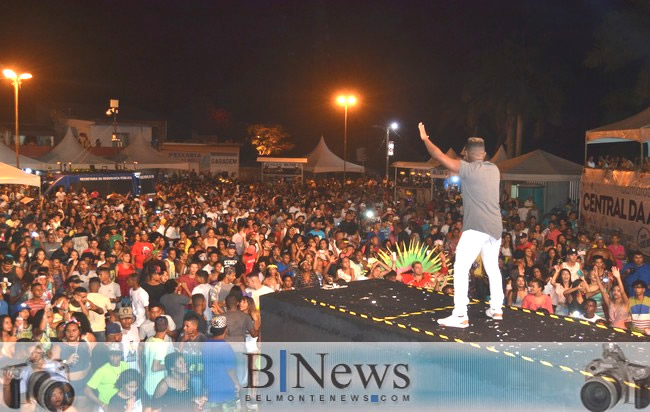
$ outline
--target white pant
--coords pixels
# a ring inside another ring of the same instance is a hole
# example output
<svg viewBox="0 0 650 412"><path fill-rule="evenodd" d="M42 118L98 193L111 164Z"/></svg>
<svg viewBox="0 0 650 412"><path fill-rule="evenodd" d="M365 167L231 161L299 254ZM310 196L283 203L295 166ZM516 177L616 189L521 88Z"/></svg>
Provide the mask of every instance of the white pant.
<svg viewBox="0 0 650 412"><path fill-rule="evenodd" d="M481 254L482 262L489 279L490 293L490 306L494 311L502 312L502 306L504 298L502 286L502 276L498 264L498 259L501 243L500 239L495 239L489 235L475 230L468 230L463 232L457 246L454 267L454 315L466 315L469 302L468 292L469 276L469 272L479 253Z"/></svg>

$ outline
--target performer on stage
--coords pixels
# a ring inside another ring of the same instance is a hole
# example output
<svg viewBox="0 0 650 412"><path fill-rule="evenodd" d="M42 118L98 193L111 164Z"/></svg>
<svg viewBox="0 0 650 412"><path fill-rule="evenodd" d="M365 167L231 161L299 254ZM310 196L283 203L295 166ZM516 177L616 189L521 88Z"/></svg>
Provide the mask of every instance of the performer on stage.
<svg viewBox="0 0 650 412"><path fill-rule="evenodd" d="M503 317L502 305L504 297L502 287L502 279L498 264L498 257L501 243L502 225L499 202L500 173L496 165L484 160L486 155L483 138L469 137L465 149L465 160L453 159L447 156L435 145L431 142L423 124L419 123L420 136L431 156L454 174L458 174L461 180L461 192L463 200L463 231L457 246L454 268L454 309L449 317L436 320L441 326L465 328L470 325L467 317L469 272L479 253L488 276L490 288L490 307L486 312L486 316L500 321Z"/></svg>

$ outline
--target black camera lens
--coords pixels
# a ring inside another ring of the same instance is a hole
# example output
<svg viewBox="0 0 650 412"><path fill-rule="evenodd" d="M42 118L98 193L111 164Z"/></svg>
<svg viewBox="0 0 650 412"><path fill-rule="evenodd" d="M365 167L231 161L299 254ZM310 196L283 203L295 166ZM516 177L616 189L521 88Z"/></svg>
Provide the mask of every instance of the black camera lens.
<svg viewBox="0 0 650 412"><path fill-rule="evenodd" d="M612 408L617 404L621 396L621 388L619 383L606 380L599 376L591 379L585 383L581 390L581 400L585 408L593 412L602 412Z"/></svg>
<svg viewBox="0 0 650 412"><path fill-rule="evenodd" d="M64 377L58 374L47 371L38 371L30 376L28 383L28 399L33 399L43 408L49 411L65 410L73 403L75 396L74 390Z"/></svg>

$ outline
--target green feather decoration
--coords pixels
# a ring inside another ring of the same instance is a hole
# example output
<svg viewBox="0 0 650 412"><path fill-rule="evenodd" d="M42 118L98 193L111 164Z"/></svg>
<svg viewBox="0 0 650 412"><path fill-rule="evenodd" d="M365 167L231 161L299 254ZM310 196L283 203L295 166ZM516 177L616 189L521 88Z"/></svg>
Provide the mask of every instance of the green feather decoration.
<svg viewBox="0 0 650 412"><path fill-rule="evenodd" d="M409 267L415 262L418 261L422 263L424 272L431 273L439 272L442 266L441 261L442 252L438 246L431 249L425 244L418 241L412 241L408 246L402 242L401 245L396 243L396 268L401 269ZM392 266L392 252L389 250L380 250L378 254L383 263L390 267Z"/></svg>

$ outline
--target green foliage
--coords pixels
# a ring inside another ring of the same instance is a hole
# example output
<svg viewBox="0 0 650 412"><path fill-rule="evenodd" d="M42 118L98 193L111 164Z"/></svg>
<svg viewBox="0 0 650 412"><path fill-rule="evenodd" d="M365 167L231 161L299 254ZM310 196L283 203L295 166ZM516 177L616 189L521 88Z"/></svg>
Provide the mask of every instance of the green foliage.
<svg viewBox="0 0 650 412"><path fill-rule="evenodd" d="M284 152L290 150L295 146L290 140L290 136L281 125L254 124L254 125L249 126L247 131L252 144L256 149L260 156L267 156Z"/></svg>
<svg viewBox="0 0 650 412"><path fill-rule="evenodd" d="M396 245L396 267L399 269L410 267L416 261L421 262L423 267L424 272L433 273L440 271L441 267L441 255L443 252L437 247L431 249L425 244L414 241L407 247L403 242ZM392 252L387 250L380 250L378 254L383 263L390 267L392 266Z"/></svg>

